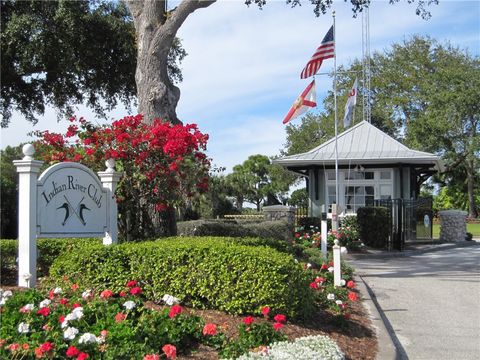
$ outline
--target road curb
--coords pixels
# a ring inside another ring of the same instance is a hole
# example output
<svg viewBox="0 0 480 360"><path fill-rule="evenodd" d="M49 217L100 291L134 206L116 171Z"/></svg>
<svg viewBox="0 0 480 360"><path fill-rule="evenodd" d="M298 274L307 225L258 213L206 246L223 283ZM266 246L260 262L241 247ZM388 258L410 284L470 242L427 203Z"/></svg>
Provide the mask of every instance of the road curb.
<svg viewBox="0 0 480 360"><path fill-rule="evenodd" d="M354 276L357 286L357 288L362 295L363 304L369 313L370 318L377 335L378 347L377 360L387 360L408 359L408 357L402 356L396 345L391 333L393 330L379 305L375 295L363 279L361 275L357 274ZM396 337L393 332L393 335L397 341ZM391 330L387 329L387 325ZM402 349L405 355L403 348Z"/></svg>

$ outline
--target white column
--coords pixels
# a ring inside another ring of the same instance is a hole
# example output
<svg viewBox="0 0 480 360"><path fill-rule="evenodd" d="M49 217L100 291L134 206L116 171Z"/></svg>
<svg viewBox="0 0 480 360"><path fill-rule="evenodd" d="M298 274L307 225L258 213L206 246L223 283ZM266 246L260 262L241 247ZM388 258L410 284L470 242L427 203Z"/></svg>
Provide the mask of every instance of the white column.
<svg viewBox="0 0 480 360"><path fill-rule="evenodd" d="M324 259L327 259L327 237L328 233L327 228L328 230L327 224L327 220L321 220L321 251Z"/></svg>
<svg viewBox="0 0 480 360"><path fill-rule="evenodd" d="M18 220L18 286L34 288L36 284L36 269L37 257L36 234L37 220L36 216L37 212L37 180L38 174L44 161L33 160L33 156L35 152L33 145L29 144L25 144L22 149L24 156L23 160L17 160L13 161L19 175L19 197Z"/></svg>
<svg viewBox="0 0 480 360"><path fill-rule="evenodd" d="M107 167L106 171L102 172L97 172L100 178L104 188L108 189L107 199L108 203L108 207L109 211L107 215L108 228L103 239L103 244L106 245L114 244L118 242L118 226L117 222L118 216L118 210L117 203L115 197L115 192L117 185L119 181L122 176L122 172L116 172L114 168L115 166L115 159L110 159L105 162L105 164Z"/></svg>
<svg viewBox="0 0 480 360"><path fill-rule="evenodd" d="M341 286L341 257L340 253L341 249L339 245L339 241L337 239L334 241L335 245L333 247L333 253L334 273L334 286Z"/></svg>

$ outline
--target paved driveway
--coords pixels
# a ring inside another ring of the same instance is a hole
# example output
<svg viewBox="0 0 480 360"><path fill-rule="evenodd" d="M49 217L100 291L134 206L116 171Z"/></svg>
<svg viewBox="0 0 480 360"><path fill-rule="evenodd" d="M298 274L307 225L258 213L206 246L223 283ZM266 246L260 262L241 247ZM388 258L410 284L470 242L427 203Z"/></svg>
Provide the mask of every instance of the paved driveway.
<svg viewBox="0 0 480 360"><path fill-rule="evenodd" d="M403 257L370 259L364 258L349 261L355 268L375 294L382 311L388 320L386 326L393 331L393 337L403 359L439 360L437 359L460 360L480 359L480 245L442 250Z"/></svg>

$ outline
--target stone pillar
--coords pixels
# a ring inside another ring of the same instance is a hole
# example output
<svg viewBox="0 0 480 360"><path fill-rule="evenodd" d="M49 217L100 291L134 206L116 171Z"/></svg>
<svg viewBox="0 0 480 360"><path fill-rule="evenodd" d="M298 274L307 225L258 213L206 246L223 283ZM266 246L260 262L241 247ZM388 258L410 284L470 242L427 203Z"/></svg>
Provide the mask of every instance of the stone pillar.
<svg viewBox="0 0 480 360"><path fill-rule="evenodd" d="M118 209L116 200L114 195L117 185L119 181L122 176L122 172L115 172L115 159L110 159L105 162L105 164L107 167L106 171L102 172L97 172L100 178L104 188L108 189L107 199L108 209L107 220L108 226L108 230L105 234L103 240L103 244L106 245L114 244L118 242Z"/></svg>
<svg viewBox="0 0 480 360"><path fill-rule="evenodd" d="M295 208L287 206L279 205L275 205L271 206L263 206L264 218L267 221L276 221L280 220L287 221L287 223L293 227L295 223Z"/></svg>
<svg viewBox="0 0 480 360"><path fill-rule="evenodd" d="M43 163L43 161L34 160L33 157L35 150L32 144L25 144L22 149L24 156L23 160L17 160L13 161L19 175L19 197L18 220L18 286L34 288L36 284L37 273L36 275L37 253L36 239L37 217L37 180L38 174Z"/></svg>
<svg viewBox="0 0 480 360"><path fill-rule="evenodd" d="M458 242L466 240L466 220L468 213L464 211L458 210L447 210L439 212L440 224L440 241L451 242Z"/></svg>

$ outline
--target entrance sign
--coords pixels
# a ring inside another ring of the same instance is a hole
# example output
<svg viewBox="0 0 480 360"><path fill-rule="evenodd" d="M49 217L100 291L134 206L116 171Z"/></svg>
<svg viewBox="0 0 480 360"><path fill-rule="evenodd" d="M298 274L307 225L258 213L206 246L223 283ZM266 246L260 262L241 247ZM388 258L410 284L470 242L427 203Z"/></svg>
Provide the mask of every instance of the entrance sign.
<svg viewBox="0 0 480 360"><path fill-rule="evenodd" d="M103 237L103 244L108 245L117 242L118 233L117 222L117 206L114 194L117 184L122 174L114 170L115 163L113 159L106 161L107 170L97 174L82 164L71 162L57 163L46 170L36 179L43 162L32 159L36 149L30 144L26 144L23 148L24 159L13 161L19 175L19 227L18 241L19 263L18 286L34 287L36 283L37 237Z"/></svg>
<svg viewBox="0 0 480 360"><path fill-rule="evenodd" d="M110 204L107 201L108 189L104 189L96 174L82 164L70 162L56 164L48 168L39 178L37 188L37 236L42 237L76 237L103 236L108 230L108 208Z"/></svg>

